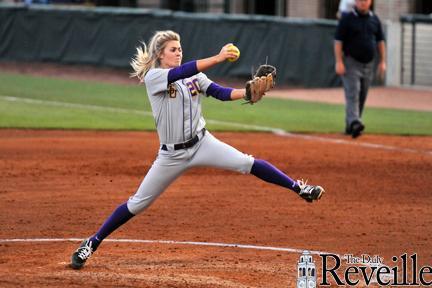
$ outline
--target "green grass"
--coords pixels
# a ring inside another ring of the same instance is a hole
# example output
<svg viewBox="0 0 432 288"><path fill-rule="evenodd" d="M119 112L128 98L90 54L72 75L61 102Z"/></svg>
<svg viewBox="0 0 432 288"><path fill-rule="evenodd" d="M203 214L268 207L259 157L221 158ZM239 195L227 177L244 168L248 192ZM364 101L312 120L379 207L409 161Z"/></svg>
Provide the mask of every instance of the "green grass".
<svg viewBox="0 0 432 288"><path fill-rule="evenodd" d="M154 123L144 86L123 85L100 83L84 81L77 81L0 73L0 127L17 128L56 128L65 129L154 130ZM241 131L254 129L233 126L223 123L213 123L211 120L262 126L281 129L293 132L318 133L340 133L344 128L344 105L334 105L290 100L272 99L268 98L256 105L241 105L241 101L234 102L221 102L209 97L203 101L203 113L209 123L208 128L214 130L220 130ZM432 112L404 111L400 110L382 109L367 107L364 118L368 133L416 135L432 135ZM4 96L18 97L20 101L7 101ZM26 99L42 100L46 102L26 102ZM66 103L66 107L54 103L47 103L46 101ZM68 106L70 103L87 106Z"/></svg>

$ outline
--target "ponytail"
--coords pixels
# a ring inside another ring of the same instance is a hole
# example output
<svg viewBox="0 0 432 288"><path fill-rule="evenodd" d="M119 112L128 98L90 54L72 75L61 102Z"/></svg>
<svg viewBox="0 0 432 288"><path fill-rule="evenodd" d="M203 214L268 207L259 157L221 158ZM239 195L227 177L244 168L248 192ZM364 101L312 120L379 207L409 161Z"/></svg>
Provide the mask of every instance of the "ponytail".
<svg viewBox="0 0 432 288"><path fill-rule="evenodd" d="M145 43L141 42L142 46L136 48L137 52L131 60L130 64L133 68L134 72L129 75L132 77L136 77L141 81L139 82L144 82L144 78L147 72L151 69L160 66L159 58L168 41L180 41L180 36L175 32L168 30L165 31L157 31L151 39L149 45L148 50Z"/></svg>
<svg viewBox="0 0 432 288"><path fill-rule="evenodd" d="M130 63L134 71L134 72L130 74L130 77L136 77L141 81L139 82L144 82L144 77L145 75L150 69L154 64L154 60L152 61L149 56L146 45L143 41L141 46L136 48L137 53L135 55L132 59Z"/></svg>

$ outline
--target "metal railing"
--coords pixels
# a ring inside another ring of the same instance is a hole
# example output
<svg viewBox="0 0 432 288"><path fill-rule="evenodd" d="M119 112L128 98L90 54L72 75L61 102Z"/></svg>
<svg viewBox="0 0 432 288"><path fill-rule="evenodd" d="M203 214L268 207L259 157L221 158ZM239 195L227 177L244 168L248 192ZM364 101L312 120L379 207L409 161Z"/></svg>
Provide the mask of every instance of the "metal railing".
<svg viewBox="0 0 432 288"><path fill-rule="evenodd" d="M417 85L432 86L432 16L426 15L405 15L400 18L402 28L401 33L401 84Z"/></svg>

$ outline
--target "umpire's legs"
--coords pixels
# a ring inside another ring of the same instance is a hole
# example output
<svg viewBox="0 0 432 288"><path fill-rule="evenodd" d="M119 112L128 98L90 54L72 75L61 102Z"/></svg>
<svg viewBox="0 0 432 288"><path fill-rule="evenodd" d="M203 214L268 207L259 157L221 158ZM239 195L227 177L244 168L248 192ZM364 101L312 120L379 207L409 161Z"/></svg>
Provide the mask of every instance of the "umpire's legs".
<svg viewBox="0 0 432 288"><path fill-rule="evenodd" d="M362 76L360 84L359 103L359 117L361 118L364 108L365 103L367 98L369 88L373 78L373 62L366 64L364 64L362 71Z"/></svg>
<svg viewBox="0 0 432 288"><path fill-rule="evenodd" d="M360 117L360 101L359 97L360 91L360 82L361 76L360 64L351 57L346 57L345 61L346 73L342 77L344 87L345 97L345 115L346 127L350 127L351 123L355 121L361 122Z"/></svg>

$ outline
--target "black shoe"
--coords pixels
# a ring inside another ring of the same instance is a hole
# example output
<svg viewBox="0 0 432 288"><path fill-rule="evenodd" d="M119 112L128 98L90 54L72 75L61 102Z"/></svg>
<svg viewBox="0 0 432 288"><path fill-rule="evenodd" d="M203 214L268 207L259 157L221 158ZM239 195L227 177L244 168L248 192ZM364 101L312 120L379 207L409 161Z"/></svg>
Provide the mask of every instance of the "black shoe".
<svg viewBox="0 0 432 288"><path fill-rule="evenodd" d="M322 196L325 191L321 186L319 186L307 185L307 181L300 180L296 180L301 190L299 193L299 196L306 200L308 202L312 202L315 200L319 200Z"/></svg>
<svg viewBox="0 0 432 288"><path fill-rule="evenodd" d="M352 135L351 125L346 125L344 133L346 135Z"/></svg>
<svg viewBox="0 0 432 288"><path fill-rule="evenodd" d="M71 260L71 267L74 269L81 269L84 265L87 260L92 254L96 249L93 246L93 244L90 238L83 241L80 246L73 254Z"/></svg>
<svg viewBox="0 0 432 288"><path fill-rule="evenodd" d="M341 134L346 135L352 135L352 133L350 129L345 129L343 133Z"/></svg>
<svg viewBox="0 0 432 288"><path fill-rule="evenodd" d="M360 136L365 128L365 127L362 123L358 121L354 121L351 125L351 132L352 138L356 138Z"/></svg>

